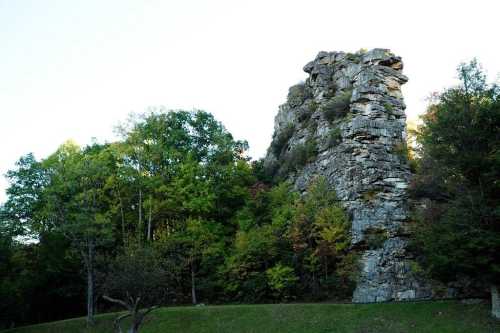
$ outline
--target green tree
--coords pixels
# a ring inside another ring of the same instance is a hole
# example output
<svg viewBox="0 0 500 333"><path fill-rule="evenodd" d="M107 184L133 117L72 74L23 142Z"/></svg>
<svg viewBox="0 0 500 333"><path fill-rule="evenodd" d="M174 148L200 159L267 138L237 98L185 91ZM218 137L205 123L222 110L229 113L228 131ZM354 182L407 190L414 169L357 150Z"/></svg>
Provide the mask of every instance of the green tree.
<svg viewBox="0 0 500 333"><path fill-rule="evenodd" d="M36 237L37 231L48 230L52 227L40 216L40 211L42 204L42 193L47 184L49 178L47 171L40 162L35 159L34 155L30 153L20 158L16 163L16 168L7 172L6 176L10 185L6 193L8 198L2 209L2 221L4 230L8 228L11 235L21 236Z"/></svg>
<svg viewBox="0 0 500 333"><path fill-rule="evenodd" d="M223 182L230 179L220 179L227 174L228 170L234 170L234 162L244 159L244 152L247 148L246 142L234 140L231 134L210 114L201 110L189 111L175 111L158 108L131 119L129 125L119 128L124 140L122 147L122 166L125 170L129 184L128 188L135 188L135 207L138 220L138 230L140 238L153 239L155 227L161 227L172 228L173 226L160 226L161 222L168 224L178 219L180 212L176 209L176 194L169 190L173 181L182 177L185 172L186 164L202 169L204 180L212 182L212 187L220 186L226 188ZM223 203L218 211L223 214L226 210ZM143 227L145 216L147 221L145 231Z"/></svg>
<svg viewBox="0 0 500 333"><path fill-rule="evenodd" d="M306 195L299 201L291 224L288 230L288 234L291 240L294 251L302 264L303 283L311 288L313 297L321 297L319 293L320 289L328 290L327 285L335 272L337 266L346 254L350 243L350 224L346 214L337 199L335 192L330 189L325 179L321 177L312 182L307 191Z"/></svg>
<svg viewBox="0 0 500 333"><path fill-rule="evenodd" d="M56 229L67 237L81 256L87 276L87 322L93 325L95 308L95 274L94 270L96 251L98 247L104 245L112 239L110 219L108 215L109 209L107 204L105 186L110 173L109 164L110 160L103 146L96 145L90 146L83 150L71 143L67 143L62 146L52 155L42 163L50 175L50 179L43 193L43 215Z"/></svg>
<svg viewBox="0 0 500 333"><path fill-rule="evenodd" d="M294 289L298 281L298 277L296 276L293 267L285 266L279 263L273 267L266 270L266 273L269 287L273 292L275 297L279 299L287 299L291 298L294 293Z"/></svg>
<svg viewBox="0 0 500 333"><path fill-rule="evenodd" d="M498 86L486 84L485 75L475 59L467 64L462 64L457 68L461 84L445 91L437 96L422 118L423 124L419 129L418 137L420 161L419 172L414 182L412 192L416 197L427 197L433 201L420 214L420 220L416 227L415 240L416 247L424 254L425 264L435 276L445 280L452 280L459 274L464 274L491 286L492 304L492 312L495 317L500 318L500 305L498 297L498 282L500 278L500 103L500 90Z"/></svg>

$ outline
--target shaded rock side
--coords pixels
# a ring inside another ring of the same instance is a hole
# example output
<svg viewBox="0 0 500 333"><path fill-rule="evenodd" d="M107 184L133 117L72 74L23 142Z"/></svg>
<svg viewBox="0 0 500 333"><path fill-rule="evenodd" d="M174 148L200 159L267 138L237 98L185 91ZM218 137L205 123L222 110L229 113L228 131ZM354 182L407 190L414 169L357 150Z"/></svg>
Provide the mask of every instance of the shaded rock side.
<svg viewBox="0 0 500 333"><path fill-rule="evenodd" d="M412 269L413 261L407 250L408 237L406 223L408 217L407 190L410 173L407 161L406 144L406 118L401 86L409 80L402 74L403 64L401 58L384 49L374 49L367 52L348 53L340 52L320 52L315 59L303 68L309 75L305 82L291 87L285 104L281 105L275 120L275 133L264 163L265 168L274 179L289 179L298 191L304 192L311 181L318 176L324 176L335 191L351 217L352 225L352 249L361 251L361 271L358 284L353 296L353 302L376 302L427 298L431 296L430 288L416 277Z"/></svg>

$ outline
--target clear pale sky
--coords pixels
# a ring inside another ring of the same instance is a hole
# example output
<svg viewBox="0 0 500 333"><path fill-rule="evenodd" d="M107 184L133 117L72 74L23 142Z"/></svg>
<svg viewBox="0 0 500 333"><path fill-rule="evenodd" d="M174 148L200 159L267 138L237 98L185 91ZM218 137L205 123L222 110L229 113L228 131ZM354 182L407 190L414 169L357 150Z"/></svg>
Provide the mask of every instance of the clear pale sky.
<svg viewBox="0 0 500 333"><path fill-rule="evenodd" d="M361 48L387 47L402 57L405 63L404 73L411 79L403 89L409 117L416 117L425 110L425 99L430 93L455 83L455 69L459 62L477 57L494 80L500 69L500 45L498 41L500 4L491 0L459 1L332 1L255 0L251 1L141 0L60 0L0 0L0 174L4 174L21 155L33 151L38 159L47 156L68 138L84 145L95 137L100 141L114 141L113 128L131 112L143 112L146 107L162 105L172 108L199 108L211 112L239 139L247 139L250 144L250 155L256 158L263 156L271 139L274 117L280 104L284 102L289 87L306 77L301 68L321 50L356 51ZM0 179L0 202L5 201L6 180Z"/></svg>

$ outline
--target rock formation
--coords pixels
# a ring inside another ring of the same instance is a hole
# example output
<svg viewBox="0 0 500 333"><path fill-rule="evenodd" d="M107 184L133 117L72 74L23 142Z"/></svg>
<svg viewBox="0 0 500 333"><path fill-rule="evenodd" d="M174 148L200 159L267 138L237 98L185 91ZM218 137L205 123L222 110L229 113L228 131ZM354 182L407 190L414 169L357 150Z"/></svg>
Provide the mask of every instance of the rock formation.
<svg viewBox="0 0 500 333"><path fill-rule="evenodd" d="M361 250L361 272L353 298L353 302L374 302L426 298L430 296L430 289L412 275L412 261L406 249L408 232L405 223L408 217L407 196L406 191L410 174L406 151L406 127L405 106L400 88L409 79L402 74L403 64L401 58L384 49L374 49L368 52L360 51L354 54L341 52L320 52L315 59L303 68L309 75L305 82L290 88L287 102L281 106L275 120L275 133L264 163L265 167L275 178L291 180L297 190L304 192L312 179L318 176L324 176L335 191L351 217L352 225L352 248Z"/></svg>

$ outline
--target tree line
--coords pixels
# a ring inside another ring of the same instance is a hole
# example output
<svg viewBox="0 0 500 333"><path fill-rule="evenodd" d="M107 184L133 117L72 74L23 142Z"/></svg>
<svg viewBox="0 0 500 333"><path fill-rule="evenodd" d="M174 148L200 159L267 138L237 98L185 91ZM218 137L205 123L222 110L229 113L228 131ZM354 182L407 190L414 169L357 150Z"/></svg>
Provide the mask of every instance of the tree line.
<svg viewBox="0 0 500 333"><path fill-rule="evenodd" d="M251 162L245 154L246 142L234 140L230 133L211 115L202 111L181 111L157 110L136 117L120 129L122 140L107 144L93 143L83 147L67 141L48 157L38 161L31 153L21 157L15 168L7 173L10 184L7 201L1 209L2 253L6 258L1 263L2 322L5 326L59 319L83 314L85 308L88 322L92 324L96 309L111 310L114 304L128 309L139 325L150 306L188 303L257 302L302 299L318 300L330 297L348 297L353 286L352 269L353 255L347 254L349 221L324 180L320 179L313 183L307 196L298 196L288 183L272 184L265 175L261 162Z"/></svg>
<svg viewBox="0 0 500 333"><path fill-rule="evenodd" d="M276 182L266 172L261 161L251 161L246 154L247 142L237 140L209 113L202 111L165 110L160 108L132 118L119 128L120 140L110 143L93 142L83 147L67 141L47 158L38 159L32 154L23 155L7 174L10 185L7 191L7 200L0 209L0 328L85 315L91 325L96 312L123 308L128 311L116 320L116 330L121 332L121 320L131 316L131 331L138 331L146 315L158 306L179 304L349 300L358 277L357 251L350 248L350 219L323 178L316 178L304 194L296 193L288 182ZM412 199L418 202L408 223L415 229L412 245L423 275L446 282L464 274L491 287L494 315L499 317L498 286L500 279L500 89L494 84L487 84L483 72L476 61L459 66L460 84L435 95L416 134L417 143L409 157L414 174L409 192Z"/></svg>

